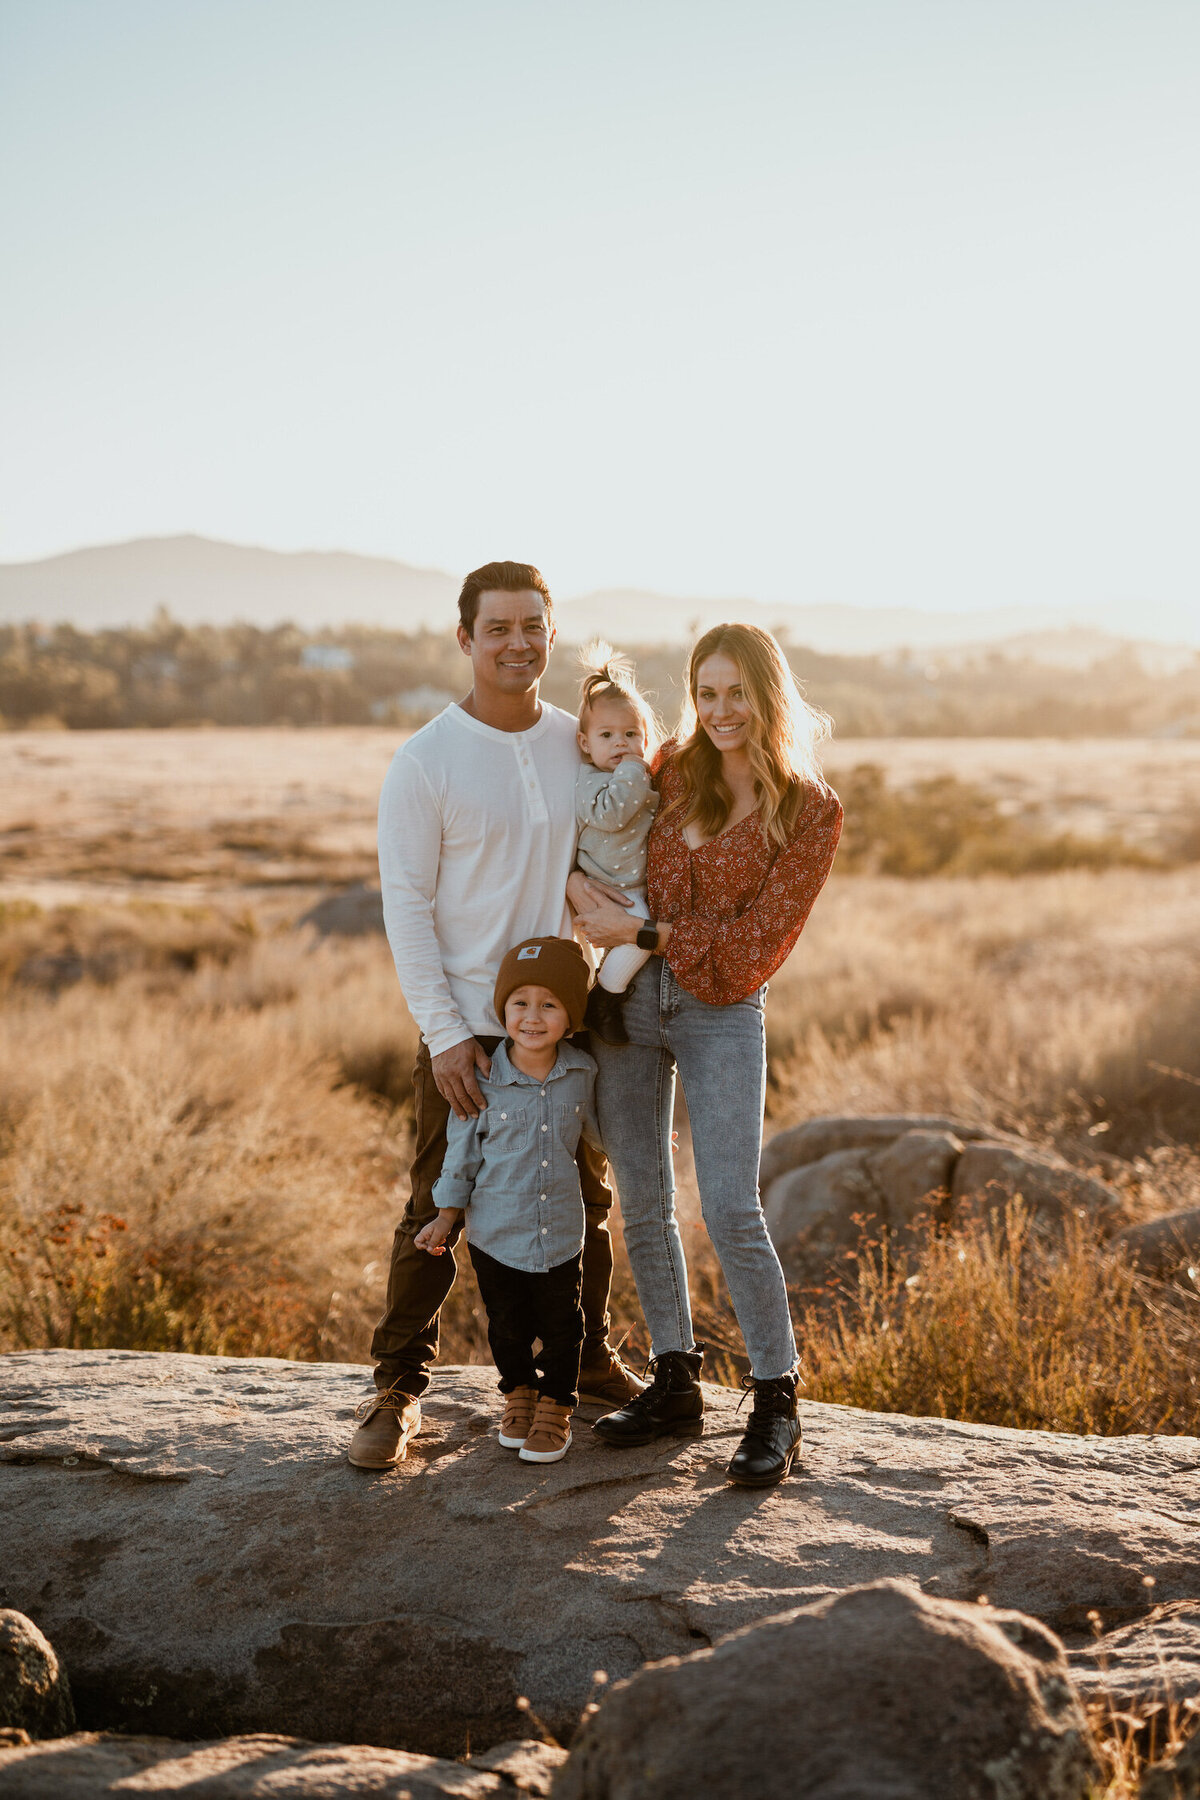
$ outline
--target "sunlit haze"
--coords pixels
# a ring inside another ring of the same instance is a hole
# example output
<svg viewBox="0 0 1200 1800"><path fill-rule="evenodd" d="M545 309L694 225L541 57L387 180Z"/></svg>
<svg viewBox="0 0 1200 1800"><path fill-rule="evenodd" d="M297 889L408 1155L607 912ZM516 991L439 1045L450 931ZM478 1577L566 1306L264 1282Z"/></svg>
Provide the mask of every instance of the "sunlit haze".
<svg viewBox="0 0 1200 1800"><path fill-rule="evenodd" d="M1200 606L1200 233L1200 8L1191 0L741 0L609 0L609 4L270 0L8 0L0 8L4 383L2 561L126 538L188 532L285 549L342 548L458 572L494 555L535 559L561 595L615 585L780 602L968 610L1033 604L1135 633L1187 636Z"/></svg>

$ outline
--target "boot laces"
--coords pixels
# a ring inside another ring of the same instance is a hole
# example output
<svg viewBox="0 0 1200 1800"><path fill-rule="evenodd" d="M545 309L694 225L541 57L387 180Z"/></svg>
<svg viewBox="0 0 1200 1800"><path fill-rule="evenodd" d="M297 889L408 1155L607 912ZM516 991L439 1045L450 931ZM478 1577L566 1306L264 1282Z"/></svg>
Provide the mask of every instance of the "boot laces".
<svg viewBox="0 0 1200 1800"><path fill-rule="evenodd" d="M398 1414L402 1413L405 1407L412 1403L414 1397L403 1390L398 1383L392 1383L387 1388L377 1391L374 1395L363 1401L355 1408L354 1416L366 1423L378 1411L386 1409L394 1410Z"/></svg>
<svg viewBox="0 0 1200 1800"><path fill-rule="evenodd" d="M784 1377L767 1380L757 1380L748 1374L742 1381L743 1394L737 1406L739 1412L747 1397L753 1396L752 1409L746 1425L746 1434L765 1438L770 1436L773 1422L778 1418L790 1416L793 1410L798 1377Z"/></svg>
<svg viewBox="0 0 1200 1800"><path fill-rule="evenodd" d="M648 1358L643 1375L650 1378L650 1385L625 1404L624 1412L640 1412L649 1409L666 1393L671 1392L671 1356L679 1353L665 1353L661 1356Z"/></svg>

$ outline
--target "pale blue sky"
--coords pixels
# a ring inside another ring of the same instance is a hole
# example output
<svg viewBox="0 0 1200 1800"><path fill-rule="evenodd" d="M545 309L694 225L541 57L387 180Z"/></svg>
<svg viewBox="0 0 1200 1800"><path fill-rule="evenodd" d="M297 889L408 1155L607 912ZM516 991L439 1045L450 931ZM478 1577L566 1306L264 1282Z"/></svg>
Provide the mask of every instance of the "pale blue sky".
<svg viewBox="0 0 1200 1800"><path fill-rule="evenodd" d="M186 530L282 548L349 548L460 571L495 554L531 557L563 594L608 584L765 599L962 609L1029 603L1166 629L1200 610L1200 7L1195 0L724 0L437 0L0 0L1 321L4 355L2 560L32 557L88 543Z"/></svg>

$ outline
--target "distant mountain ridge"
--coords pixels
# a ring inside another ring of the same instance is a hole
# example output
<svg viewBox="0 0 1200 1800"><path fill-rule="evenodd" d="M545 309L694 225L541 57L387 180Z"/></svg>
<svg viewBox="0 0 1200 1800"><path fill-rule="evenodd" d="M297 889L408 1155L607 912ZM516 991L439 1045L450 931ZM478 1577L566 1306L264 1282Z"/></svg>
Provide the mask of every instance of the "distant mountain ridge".
<svg viewBox="0 0 1200 1800"><path fill-rule="evenodd" d="M186 625L245 623L266 628L289 621L309 631L355 622L411 632L426 623L440 630L453 620L459 582L443 572L345 552L281 552L186 535L85 548L35 562L0 564L0 621L36 620L45 624L70 623L87 630L148 623L160 605Z"/></svg>
<svg viewBox="0 0 1200 1800"><path fill-rule="evenodd" d="M289 621L308 632L354 624L408 632L419 629L450 630L461 577L388 559L337 551L281 552L182 534L86 548L33 562L0 564L0 623L72 624L84 630L148 623L160 606L186 625L246 623L266 629ZM1042 607L1018 606L981 612L946 613L907 608L766 604L747 597L718 600L671 596L638 589L612 589L557 602L559 632L572 643L600 634L620 644L680 643L723 619L737 618L786 633L793 643L826 653L871 655L905 648L920 652L1021 643L1021 652L1038 658L1044 641L1048 659L1068 665L1126 647L1130 641Z"/></svg>

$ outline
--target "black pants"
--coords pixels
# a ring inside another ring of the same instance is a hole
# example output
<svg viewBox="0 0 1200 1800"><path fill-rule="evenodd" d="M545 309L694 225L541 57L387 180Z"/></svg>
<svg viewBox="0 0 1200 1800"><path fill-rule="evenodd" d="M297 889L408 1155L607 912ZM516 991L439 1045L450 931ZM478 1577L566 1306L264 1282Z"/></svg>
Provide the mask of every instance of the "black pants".
<svg viewBox="0 0 1200 1800"><path fill-rule="evenodd" d="M411 1198L394 1235L387 1288L386 1309L370 1344L380 1390L396 1382L408 1395L419 1397L429 1385L429 1368L438 1350L438 1315L455 1279L456 1265L453 1255L431 1256L414 1245L415 1234L437 1214L431 1195L446 1152L446 1129L451 1109L435 1087L428 1048L421 1042L413 1075L416 1136L411 1172ZM613 1267L612 1243L607 1222L613 1202L605 1157L581 1138L577 1155L585 1213L585 1235L582 1298L588 1366L608 1369L608 1299ZM491 1055L501 1039L484 1038L478 1040Z"/></svg>
<svg viewBox="0 0 1200 1800"><path fill-rule="evenodd" d="M562 1405L575 1406L585 1323L581 1303L581 1256L541 1273L512 1269L470 1244L469 1252L488 1317L488 1341L500 1378L500 1391L506 1394L521 1386L531 1387ZM542 1340L536 1359L533 1352L534 1339Z"/></svg>

